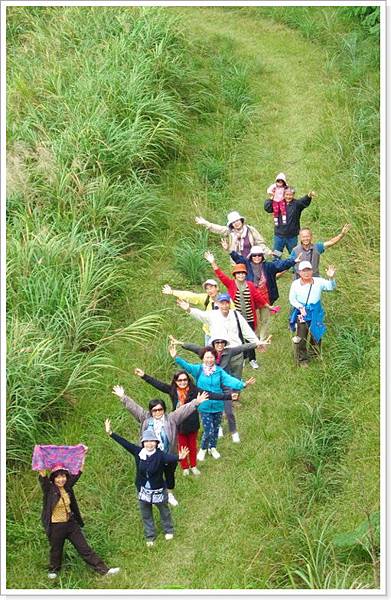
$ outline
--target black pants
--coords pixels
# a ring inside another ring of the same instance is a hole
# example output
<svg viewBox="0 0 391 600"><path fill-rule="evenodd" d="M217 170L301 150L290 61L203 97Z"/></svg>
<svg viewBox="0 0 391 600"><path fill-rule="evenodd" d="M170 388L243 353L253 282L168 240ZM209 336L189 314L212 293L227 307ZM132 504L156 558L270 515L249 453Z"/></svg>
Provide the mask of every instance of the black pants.
<svg viewBox="0 0 391 600"><path fill-rule="evenodd" d="M168 464L164 466L164 473L167 486L168 490L173 490L175 486L175 472L177 465L177 463L168 463Z"/></svg>
<svg viewBox="0 0 391 600"><path fill-rule="evenodd" d="M296 335L300 338L300 342L297 345L297 354L298 362L305 362L320 355L321 341L317 342L312 336L309 330L310 322L298 322L297 325Z"/></svg>
<svg viewBox="0 0 391 600"><path fill-rule="evenodd" d="M68 539L73 545L84 560L88 564L96 571L101 574L106 574L108 570L107 566L103 561L91 548L88 544L77 521L72 516L69 521L64 523L52 523L50 526L49 540L50 544L50 571L55 572L59 572L61 568L63 548L65 540Z"/></svg>

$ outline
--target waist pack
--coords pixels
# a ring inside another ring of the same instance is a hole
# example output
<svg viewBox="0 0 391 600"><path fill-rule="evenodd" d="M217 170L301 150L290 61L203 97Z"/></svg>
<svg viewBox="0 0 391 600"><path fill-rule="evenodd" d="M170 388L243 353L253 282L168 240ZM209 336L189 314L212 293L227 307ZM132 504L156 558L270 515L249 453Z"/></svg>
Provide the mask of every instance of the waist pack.
<svg viewBox="0 0 391 600"><path fill-rule="evenodd" d="M160 488L153 490L154 489L149 489L143 486L141 486L138 496L138 499L151 504L160 504L164 503L168 501L168 494L166 488Z"/></svg>

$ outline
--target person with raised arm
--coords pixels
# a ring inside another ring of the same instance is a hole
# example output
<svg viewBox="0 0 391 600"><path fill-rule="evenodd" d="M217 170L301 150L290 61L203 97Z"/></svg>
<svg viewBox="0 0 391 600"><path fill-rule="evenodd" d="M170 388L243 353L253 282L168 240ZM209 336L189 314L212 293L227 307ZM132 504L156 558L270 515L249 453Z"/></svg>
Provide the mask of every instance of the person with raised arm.
<svg viewBox="0 0 391 600"><path fill-rule="evenodd" d="M136 474L135 483L137 491L140 511L143 522L147 547L153 546L157 535L153 515L154 504L159 510L162 527L166 540L172 540L174 536L174 529L168 501L167 483L164 476L167 465L176 465L178 461L184 459L188 453L188 448L180 448L178 455L164 452L159 448L159 439L152 429L144 430L141 440L141 446L132 443L112 431L110 419L105 419L105 432L126 450L133 455L136 465Z"/></svg>
<svg viewBox="0 0 391 600"><path fill-rule="evenodd" d="M198 387L208 392L223 393L223 386L235 390L242 390L247 386L255 383L255 378L251 378L246 381L243 381L231 376L216 364L216 351L210 346L205 347L201 354L202 364L198 364L190 363L177 356L176 344L171 343L169 347L170 354L175 361L180 367L193 376ZM217 450L218 433L225 402L207 399L199 408L204 431L201 440L201 447L198 453L197 457L199 461L204 461L207 452L211 454L215 459L219 459L221 455Z"/></svg>
<svg viewBox="0 0 391 600"><path fill-rule="evenodd" d="M351 224L345 224L337 235L325 242L313 242L313 234L310 228L302 228L299 233L299 244L292 250L291 257L296 261L294 278L297 279L300 277L298 269L298 258L303 261L305 260L311 263L314 277L319 277L319 272L320 256L329 248L337 244L344 238L351 228Z"/></svg>
<svg viewBox="0 0 391 600"><path fill-rule="evenodd" d="M290 329L296 333L292 339L294 346L295 356L298 366L304 367L308 367L308 361L315 357L320 357L320 352L321 340L326 330L324 322L324 311L321 302L321 296L324 291L332 291L336 289L335 272L335 268L331 265L327 268L326 272L328 279L313 276L312 264L308 261L301 261L298 268L300 277L292 282L289 294L289 300L292 307L292 311L290 319Z"/></svg>
<svg viewBox="0 0 391 600"><path fill-rule="evenodd" d="M146 429L150 429L156 434L159 441L159 448L164 452L175 453L177 446L177 441L178 429L181 423L194 412L196 411L200 403L206 401L208 397L207 393L203 393L198 395L189 402L177 408L170 413L166 413L166 405L164 400L154 399L149 402L149 410L146 410L125 394L124 388L119 385L113 386L113 394L117 395L121 400L124 406L134 417L140 424L140 435L141 437ZM178 463L169 463L165 470L165 474L168 491L168 501L172 506L177 506L178 502L173 493L175 485L175 470Z"/></svg>

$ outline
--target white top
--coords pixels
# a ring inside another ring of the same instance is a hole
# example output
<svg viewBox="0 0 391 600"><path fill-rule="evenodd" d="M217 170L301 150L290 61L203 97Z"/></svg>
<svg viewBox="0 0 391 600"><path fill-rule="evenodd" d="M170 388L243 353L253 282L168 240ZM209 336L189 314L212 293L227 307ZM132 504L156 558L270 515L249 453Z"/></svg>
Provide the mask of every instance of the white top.
<svg viewBox="0 0 391 600"><path fill-rule="evenodd" d="M237 346L242 344L239 334L236 318L233 310L230 310L227 317L224 317L220 309L211 311L204 311L194 308L190 308L190 314L197 319L209 325L211 332L213 338L214 329L220 335L225 334L225 337L228 341L228 346L231 347ZM237 315L244 339L251 343L255 343L260 344L260 341L241 314L237 312Z"/></svg>
<svg viewBox="0 0 391 600"><path fill-rule="evenodd" d="M307 304L316 304L320 299L323 291L333 291L336 287L336 281L333 279L326 279L319 277L314 277L311 292L310 289L311 283L302 284L300 278L295 280L292 282L289 294L289 301L292 306L299 309Z"/></svg>

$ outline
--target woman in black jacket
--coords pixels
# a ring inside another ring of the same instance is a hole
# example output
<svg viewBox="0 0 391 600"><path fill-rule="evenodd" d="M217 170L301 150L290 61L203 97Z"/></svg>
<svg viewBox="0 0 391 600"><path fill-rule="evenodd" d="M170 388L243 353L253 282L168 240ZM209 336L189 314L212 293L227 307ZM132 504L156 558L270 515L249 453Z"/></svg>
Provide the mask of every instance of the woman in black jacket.
<svg viewBox="0 0 391 600"><path fill-rule="evenodd" d="M58 575L61 568L63 548L66 538L70 541L84 560L98 573L104 575L113 575L119 572L119 568L109 568L99 556L89 546L81 530L84 525L73 490L73 487L83 473L79 471L76 476L71 474L61 465L56 465L48 477L45 470L39 470L39 480L43 493L43 506L41 518L43 526L48 537L50 545L49 566L48 579L55 579Z"/></svg>
<svg viewBox="0 0 391 600"><path fill-rule="evenodd" d="M136 367L135 374L160 391L169 395L171 399L174 411L179 406L189 403L193 399L197 397L197 394L203 391L196 386L190 376L184 371L179 371L175 373L170 384L165 383L147 374L142 370ZM200 425L198 412L193 412L178 426L178 448L182 447L186 447L190 450L188 456L181 460L180 463L184 476L188 476L190 472L195 475L200 475L200 471L197 467L197 438ZM230 398L230 395L216 394L208 392L209 398L214 399L225 399Z"/></svg>
<svg viewBox="0 0 391 600"><path fill-rule="evenodd" d="M164 477L166 464L172 464L176 465L178 460L188 455L188 448L180 448L179 456L164 452L158 448L159 439L152 429L146 429L143 433L140 446L133 444L112 431L110 419L105 419L105 429L107 434L134 456L136 464L136 477L135 482L137 490L140 510L143 521L147 546L153 546L156 535L156 531L152 508L154 504L159 510L162 527L165 534L165 539L170 541L173 537L173 525L170 510L168 504L168 497L167 484Z"/></svg>

